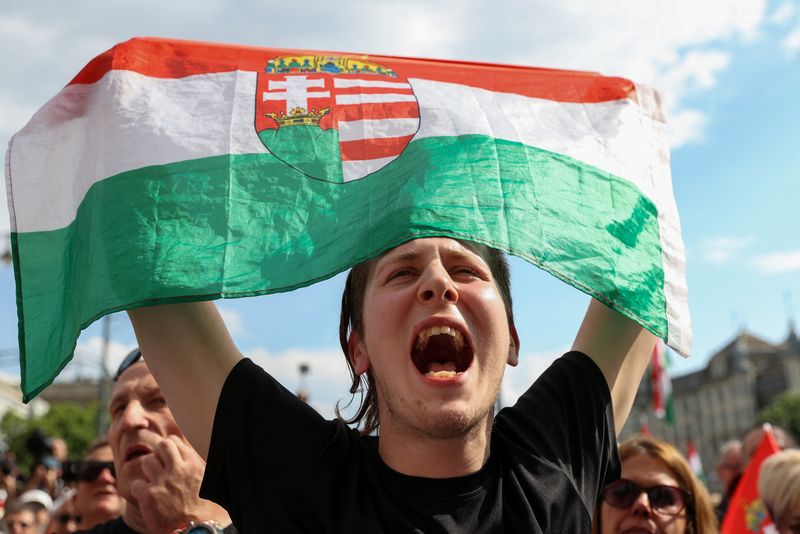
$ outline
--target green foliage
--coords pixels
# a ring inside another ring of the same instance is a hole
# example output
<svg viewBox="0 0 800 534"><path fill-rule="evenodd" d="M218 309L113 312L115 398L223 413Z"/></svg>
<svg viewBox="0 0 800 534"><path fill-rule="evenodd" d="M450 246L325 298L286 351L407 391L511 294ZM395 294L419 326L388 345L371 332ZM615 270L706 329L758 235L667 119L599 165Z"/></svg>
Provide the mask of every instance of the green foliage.
<svg viewBox="0 0 800 534"><path fill-rule="evenodd" d="M7 412L0 421L0 436L10 450L16 453L20 465L25 472L31 465L34 459L26 446L26 442L34 429L39 428L48 437L60 437L67 443L70 459L76 460L80 458L85 450L96 438L98 410L97 402L84 407L80 406L74 403L59 403L50 405L50 410L43 416L36 418L28 418L22 417L11 411Z"/></svg>
<svg viewBox="0 0 800 534"><path fill-rule="evenodd" d="M800 394L788 392L779 396L769 405L762 410L759 417L762 422L769 422L782 427L790 431L792 435L800 437Z"/></svg>

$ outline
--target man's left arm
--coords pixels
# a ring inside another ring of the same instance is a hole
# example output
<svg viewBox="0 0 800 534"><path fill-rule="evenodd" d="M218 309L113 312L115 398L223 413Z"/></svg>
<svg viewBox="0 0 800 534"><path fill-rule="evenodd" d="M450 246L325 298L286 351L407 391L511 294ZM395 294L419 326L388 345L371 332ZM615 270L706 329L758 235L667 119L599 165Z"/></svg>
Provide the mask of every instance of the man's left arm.
<svg viewBox="0 0 800 534"><path fill-rule="evenodd" d="M611 392L616 432L619 434L629 414L643 374L646 368L656 341L656 337L636 323L604 305L595 299L591 299L588 309L573 345L572 349L586 354L598 365L606 379Z"/></svg>

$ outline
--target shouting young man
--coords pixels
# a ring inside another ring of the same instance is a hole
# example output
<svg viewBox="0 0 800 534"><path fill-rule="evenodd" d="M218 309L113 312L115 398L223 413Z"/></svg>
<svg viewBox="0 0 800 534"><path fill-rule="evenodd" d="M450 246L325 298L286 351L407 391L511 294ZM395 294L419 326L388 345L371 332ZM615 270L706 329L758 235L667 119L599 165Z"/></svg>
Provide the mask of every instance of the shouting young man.
<svg viewBox="0 0 800 534"><path fill-rule="evenodd" d="M655 339L636 324L593 300L570 352L561 358L512 406L493 414L505 366L517 364L520 346L512 312L508 268L501 253L480 245L441 237L412 240L352 269L343 296L341 338L357 389L360 382L367 392L354 422L360 423L361 433L340 420L327 421L238 352L212 302L138 308L129 312L144 354L184 433L208 461L202 495L223 504L241 532L558 532L567 533L590 532L592 507L602 486L619 476L615 436L625 421Z"/></svg>

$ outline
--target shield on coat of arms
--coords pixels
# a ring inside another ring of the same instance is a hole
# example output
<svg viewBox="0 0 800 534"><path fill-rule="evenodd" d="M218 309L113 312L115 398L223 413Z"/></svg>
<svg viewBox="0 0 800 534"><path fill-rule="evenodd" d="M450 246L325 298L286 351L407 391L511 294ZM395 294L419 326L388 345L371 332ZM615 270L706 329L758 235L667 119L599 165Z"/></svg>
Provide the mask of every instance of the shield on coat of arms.
<svg viewBox="0 0 800 534"><path fill-rule="evenodd" d="M312 178L337 183L355 181L383 168L401 154L419 128L419 108L410 83L391 70L367 60L343 56L306 55L277 57L270 60L263 72L258 74L255 127L260 139L270 152L289 165Z"/></svg>

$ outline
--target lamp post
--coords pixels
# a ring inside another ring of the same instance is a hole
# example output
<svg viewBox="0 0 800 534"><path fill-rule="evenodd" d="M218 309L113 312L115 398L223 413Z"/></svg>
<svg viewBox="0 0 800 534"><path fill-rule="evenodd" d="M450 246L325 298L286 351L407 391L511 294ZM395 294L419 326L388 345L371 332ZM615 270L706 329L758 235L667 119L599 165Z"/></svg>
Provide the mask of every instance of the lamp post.
<svg viewBox="0 0 800 534"><path fill-rule="evenodd" d="M308 402L310 398L310 393L306 385L306 377L310 371L310 366L305 363L300 363L298 367L300 378L298 386L297 397L304 402Z"/></svg>

